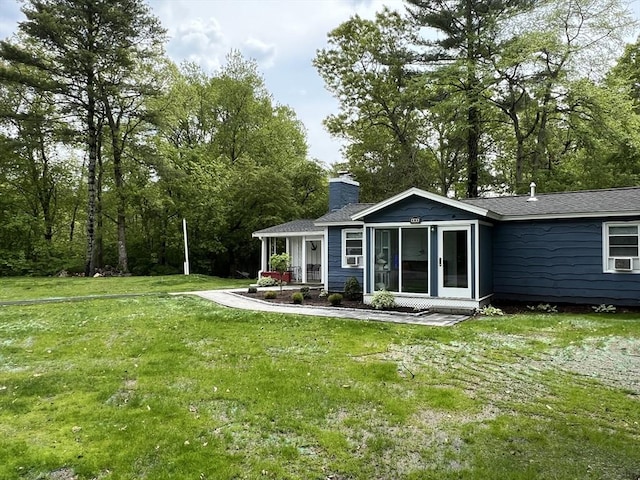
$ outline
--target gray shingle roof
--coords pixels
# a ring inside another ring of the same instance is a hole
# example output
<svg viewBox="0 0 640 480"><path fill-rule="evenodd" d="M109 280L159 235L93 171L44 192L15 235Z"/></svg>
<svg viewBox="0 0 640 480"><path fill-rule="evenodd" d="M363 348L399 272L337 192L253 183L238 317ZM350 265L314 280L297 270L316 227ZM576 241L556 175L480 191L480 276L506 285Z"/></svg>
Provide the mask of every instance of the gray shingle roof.
<svg viewBox="0 0 640 480"><path fill-rule="evenodd" d="M315 221L311 219L303 219L301 220L296 220L285 223L254 232L253 236L260 236L278 233L317 233L321 234L323 232L322 228L316 227L314 224Z"/></svg>
<svg viewBox="0 0 640 480"><path fill-rule="evenodd" d="M627 213L631 214L640 212L640 187L629 187L612 189L579 191L542 194L536 194L538 201L528 201L529 195L503 197L468 199L459 200L465 203L489 210L503 217L544 216L576 216L614 213L620 215Z"/></svg>
<svg viewBox="0 0 640 480"><path fill-rule="evenodd" d="M363 210L370 207L375 204L369 203L351 203L338 210L326 214L314 221L319 224L324 223L348 223L352 222L351 217Z"/></svg>

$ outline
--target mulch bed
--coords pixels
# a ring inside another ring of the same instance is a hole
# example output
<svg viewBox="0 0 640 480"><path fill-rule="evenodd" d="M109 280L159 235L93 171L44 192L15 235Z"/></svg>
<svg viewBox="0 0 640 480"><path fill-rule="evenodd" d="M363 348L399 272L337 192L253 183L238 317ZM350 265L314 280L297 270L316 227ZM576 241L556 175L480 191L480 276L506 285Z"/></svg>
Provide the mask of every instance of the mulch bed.
<svg viewBox="0 0 640 480"><path fill-rule="evenodd" d="M351 300L344 297L340 306L333 307L329 302L327 297L319 297L320 289L311 289L309 292L310 298L304 300L302 305L341 308L348 308L372 310L373 306L363 303L362 296L355 300ZM264 294L265 290L258 289L257 293L242 292L241 295L251 298L258 299L272 303L293 304L292 298L292 294L300 290L283 290L283 292L277 292L278 296L274 299L265 299ZM384 310L387 311L394 311L408 313L416 313L420 311L412 308L402 307L395 307L397 308Z"/></svg>
<svg viewBox="0 0 640 480"><path fill-rule="evenodd" d="M492 304L507 314L532 313L546 313L543 311L532 311L528 306L537 307L541 302L497 302ZM264 294L265 290L258 289L257 293L241 292L243 296L267 301L272 303L293 304L291 297L293 293L300 290L284 290L274 299L265 299ZM558 313L571 313L580 314L595 313L591 305L557 304L549 302L549 304L556 307ZM331 307L326 297L319 297L320 289L310 289L310 298L303 300L304 305ZM344 297L341 306L333 308L339 308L372 309L370 305L364 304L361 297L356 300L351 300ZM615 313L640 313L640 307L618 307ZM397 307L389 311L395 311L409 313L416 313L419 311L412 308L404 307Z"/></svg>

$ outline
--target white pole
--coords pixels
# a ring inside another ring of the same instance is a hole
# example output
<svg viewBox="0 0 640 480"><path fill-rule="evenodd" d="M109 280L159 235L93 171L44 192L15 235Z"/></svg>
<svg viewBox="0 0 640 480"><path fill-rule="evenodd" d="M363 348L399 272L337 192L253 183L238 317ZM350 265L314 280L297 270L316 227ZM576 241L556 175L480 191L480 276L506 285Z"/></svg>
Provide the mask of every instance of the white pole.
<svg viewBox="0 0 640 480"><path fill-rule="evenodd" d="M186 219L183 218L183 225L184 243L185 257L184 268L184 272L185 276L190 274L189 270L189 266L188 247L187 232Z"/></svg>

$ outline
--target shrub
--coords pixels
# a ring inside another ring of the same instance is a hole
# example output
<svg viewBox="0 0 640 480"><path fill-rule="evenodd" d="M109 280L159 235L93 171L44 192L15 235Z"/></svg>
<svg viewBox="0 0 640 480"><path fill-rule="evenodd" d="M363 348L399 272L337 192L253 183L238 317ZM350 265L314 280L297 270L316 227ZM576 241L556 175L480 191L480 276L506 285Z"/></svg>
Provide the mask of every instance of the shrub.
<svg viewBox="0 0 640 480"><path fill-rule="evenodd" d="M355 300L359 299L361 292L362 292L360 284L356 277L351 276L347 279L344 286L344 293L346 298L350 300Z"/></svg>
<svg viewBox="0 0 640 480"><path fill-rule="evenodd" d="M546 313L557 313L558 311L556 306L555 305L545 304L538 304L537 306L533 306L527 305L527 308L531 311L536 311Z"/></svg>
<svg viewBox="0 0 640 480"><path fill-rule="evenodd" d="M257 287L253 286L249 286L248 289L248 293L253 294L257 293Z"/></svg>
<svg viewBox="0 0 640 480"><path fill-rule="evenodd" d="M385 290L381 290L375 292L372 297L371 304L375 309L390 309L396 307L396 304L394 296L392 293Z"/></svg>
<svg viewBox="0 0 640 480"><path fill-rule="evenodd" d="M343 298L342 294L337 293L336 293L329 295L328 298L329 303L333 306L337 306L341 305Z"/></svg>
<svg viewBox="0 0 640 480"><path fill-rule="evenodd" d="M278 284L277 280L271 277L262 277L257 281L257 285L260 287L274 286Z"/></svg>
<svg viewBox="0 0 640 480"><path fill-rule="evenodd" d="M302 293L298 292L296 292L292 294L292 300L294 304L302 304L303 302L304 297Z"/></svg>
<svg viewBox="0 0 640 480"><path fill-rule="evenodd" d="M320 297L318 298L323 298L328 297L329 293L324 289L321 289L318 296Z"/></svg>
<svg viewBox="0 0 640 480"><path fill-rule="evenodd" d="M593 309L595 313L615 313L616 311L616 307L612 305L601 304L601 305L596 306L592 306L592 310Z"/></svg>
<svg viewBox="0 0 640 480"><path fill-rule="evenodd" d="M487 305L482 308L479 311L480 314L486 316L500 316L504 315L504 312L499 308L495 307L491 305Z"/></svg>
<svg viewBox="0 0 640 480"><path fill-rule="evenodd" d="M300 288L300 292L302 295L304 299L310 299L311 297L310 289L308 286L304 286Z"/></svg>
<svg viewBox="0 0 640 480"><path fill-rule="evenodd" d="M277 298L278 294L277 292L273 290L269 290L264 293L264 298L267 299L273 299Z"/></svg>

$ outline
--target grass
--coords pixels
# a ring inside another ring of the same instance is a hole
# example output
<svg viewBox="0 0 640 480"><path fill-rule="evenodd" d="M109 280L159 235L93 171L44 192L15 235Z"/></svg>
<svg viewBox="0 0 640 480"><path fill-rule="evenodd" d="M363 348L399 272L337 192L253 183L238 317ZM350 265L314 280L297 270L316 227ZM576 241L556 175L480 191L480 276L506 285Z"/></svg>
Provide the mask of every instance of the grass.
<svg viewBox="0 0 640 480"><path fill-rule="evenodd" d="M72 277L61 278L51 277L0 277L0 301L25 300L41 299L55 297L71 297L95 295L138 294L164 293L242 287L248 286L249 280L240 280L226 279L201 275L170 275L151 277L102 277L94 278Z"/></svg>
<svg viewBox="0 0 640 480"><path fill-rule="evenodd" d="M627 315L529 315L473 320L446 329L239 311L223 308L197 298L159 296L36 305L0 307L0 478L15 479L328 479L498 479L637 479L640 475L640 319Z"/></svg>

